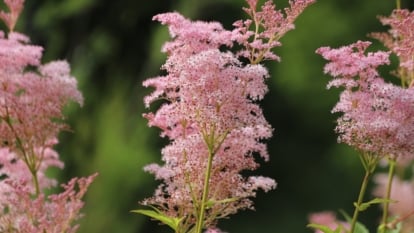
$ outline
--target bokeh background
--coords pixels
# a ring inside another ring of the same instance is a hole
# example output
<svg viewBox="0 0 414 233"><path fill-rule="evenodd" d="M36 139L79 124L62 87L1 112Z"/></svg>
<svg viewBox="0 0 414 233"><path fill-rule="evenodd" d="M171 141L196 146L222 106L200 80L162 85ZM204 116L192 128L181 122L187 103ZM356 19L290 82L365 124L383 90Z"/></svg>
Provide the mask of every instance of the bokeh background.
<svg viewBox="0 0 414 233"><path fill-rule="evenodd" d="M158 75L166 56L160 52L161 45L169 38L166 28L151 20L152 16L160 12L177 11L192 19L221 21L226 28L230 29L233 21L247 16L241 9L245 4L244 0L117 0L38 0L27 1L17 29L31 37L33 43L45 47L44 62L59 59L67 59L71 64L73 75L77 77L86 102L83 107L74 105L67 108L68 121L73 131L62 133L58 150L66 164L65 169L55 174L63 182L74 176L84 176L97 171L99 175L86 197L85 216L81 221L80 233L159 233L172 231L145 217L129 212L133 209L139 208L138 201L151 196L157 184L151 175L143 172L142 167L146 164L160 161L160 150L166 143L155 128L148 128L141 114L149 110L144 109L142 98L151 91L141 86L143 80ZM367 33L386 30L377 19L377 15L389 15L395 5L395 0L318 0L296 21L296 29L288 33L282 40L283 46L275 50L282 59L281 63L268 63L271 75L269 80L270 92L262 103L266 117L275 129L275 136L267 142L272 159L269 163L263 164L257 173L275 178L278 183L277 189L267 194L259 193L255 201L257 211L244 211L220 223L220 228L231 233L300 233L313 232L306 227L308 213L325 210L352 212L352 203L356 198L363 172L355 152L347 146L337 144L334 130L336 117L329 112L338 99L338 90L326 90L325 86L330 77L323 74L324 59L314 53L318 47L328 45L334 47L349 44L358 40L368 40ZM378 211L375 206L360 216L372 229L378 216ZM275 0L277 7L282 8L288 5L288 0ZM405 0L402 7L413 8L414 2ZM377 42L372 49L382 48Z"/></svg>

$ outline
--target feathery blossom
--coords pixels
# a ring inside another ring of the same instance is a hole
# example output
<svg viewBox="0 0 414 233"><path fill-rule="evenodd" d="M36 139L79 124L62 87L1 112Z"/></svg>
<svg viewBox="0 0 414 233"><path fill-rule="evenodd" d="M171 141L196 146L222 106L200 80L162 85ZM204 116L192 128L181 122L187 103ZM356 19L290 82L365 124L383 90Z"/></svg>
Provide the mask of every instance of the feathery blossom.
<svg viewBox="0 0 414 233"><path fill-rule="evenodd" d="M9 9L8 13L1 11L0 17L9 28L10 33L0 32L0 198L0 232L41 233L75 232L78 227L75 222L81 216L79 212L83 204L82 198L90 184L96 175L84 178L74 178L67 184L62 186L64 191L57 194L46 195L42 192L57 185L57 181L46 176L47 169L51 167L63 168L63 164L53 147L57 142L58 133L67 127L64 123L63 107L72 101L82 104L83 98L77 87L77 80L70 75L70 67L66 61L55 61L45 64L41 63L43 47L31 45L28 37L13 30L23 6L23 0L4 0Z"/></svg>
<svg viewBox="0 0 414 233"><path fill-rule="evenodd" d="M254 196L257 188L271 189L276 183L272 180L267 182L262 179L253 179L247 180L238 173L244 170L254 170L258 165L252 154L256 153L268 161L268 156L265 145L259 140L271 137L272 129L265 119L259 106L254 103L252 99L262 99L267 89L263 81L268 75L266 69L259 65L242 66L238 60L230 53L221 52L217 49L210 49L191 56L180 64L182 70L177 74L171 73L166 77L162 77L166 97L170 102L164 103L156 113L146 115L151 125L157 126L163 130L163 134L169 137L173 142L162 150L165 166L151 165L147 166L146 170L152 173L158 178L164 181L157 192L155 198L146 199L145 204L165 207L164 211L175 218L179 214L185 213L191 215L194 209L193 198L199 198L203 190L204 176L210 149L215 152L210 183L209 200L216 203L209 208L210 216L205 221L206 225L213 224L214 220L235 213L238 209L251 208L251 202L248 197ZM169 84L167 79L171 79L171 86L165 86Z"/></svg>
<svg viewBox="0 0 414 233"><path fill-rule="evenodd" d="M325 212L319 212L310 214L308 218L308 221L312 224L322 225L327 227L333 231L338 232L334 230L336 230L339 228L343 229L337 233L346 233L349 228L349 224L346 222L337 220L336 216L333 212L327 211L323 211ZM315 229L314 233L322 233L322 231L318 229Z"/></svg>
<svg viewBox="0 0 414 233"><path fill-rule="evenodd" d="M408 86L414 86L414 46L413 42L414 38L414 32L412 29L414 26L414 13L406 9L395 9L389 17L380 16L380 20L383 25L388 25L390 28L388 32L376 33L372 33L371 36L377 39L383 43L388 49L398 56L399 62L399 66L396 72L396 76L402 80L402 84Z"/></svg>
<svg viewBox="0 0 414 233"><path fill-rule="evenodd" d="M46 196L41 194L34 198L32 192L26 183L10 179L2 181L11 187L11 192L1 195L0 200L8 204L1 213L0 218L0 232L7 232L32 233L58 233L63 232L72 233L76 232L79 226L78 224L74 224L82 215L79 213L84 204L82 200L89 186L95 178L96 174L91 176L83 178L74 178L66 184L62 185L63 192Z"/></svg>
<svg viewBox="0 0 414 233"><path fill-rule="evenodd" d="M89 186L96 176L96 174L83 178L74 178L66 184L62 185L63 191L57 194L46 195L42 193L36 195L36 189L33 183L33 176L26 165L23 160L8 148L0 148L0 220L0 232L7 232L34 233L43 233L76 232L78 225L76 222L81 216L80 211L84 204L82 199ZM48 168L53 167L63 168L63 163L59 160L58 155L52 148L44 148L37 151L41 150L44 156L36 175L38 178L39 185L42 190L57 186L57 180L47 177L45 173Z"/></svg>
<svg viewBox="0 0 414 233"><path fill-rule="evenodd" d="M166 13L157 15L153 18L168 27L172 40L165 43L162 49L168 56L163 68L167 74L144 81L143 86L156 89L144 99L146 107L158 100L164 101L156 112L144 114L150 126L161 128L161 136L166 137L172 141L162 151L163 165L151 164L143 168L162 181L153 197L143 200L143 204L155 207L168 217L180 219L181 228L185 232L196 224L201 205L207 205L205 216L201 217L204 229L215 229L216 220L235 213L240 209L253 208L253 204L250 198L255 196L259 189L266 191L276 188L276 182L270 178L259 176L243 177L240 172L247 170L255 170L259 165L255 158L259 156L266 161L270 158L263 140L271 137L272 129L264 117L261 109L257 102L262 99L268 90L265 81L269 76L267 69L258 62L266 59L279 60L269 49L281 45L278 41L282 35L293 28L293 20L314 0L305 0L291 1L291 9L285 10L286 16L279 12L270 1L263 6L261 12L256 11L257 0L249 0L249 7L246 11L264 31L257 35L254 30L250 31L250 21L237 21L233 31L225 30L219 22L190 21L178 13ZM201 198L205 192L205 179L211 157L211 173L208 179L208 195L205 204ZM242 52L234 54L230 49L235 43L245 46ZM246 64L238 59L242 56L249 58L251 64Z"/></svg>
<svg viewBox="0 0 414 233"><path fill-rule="evenodd" d="M25 162L33 174L39 168L44 154L36 152L36 148L48 148L50 143L56 138L59 131L67 127L63 122L64 117L62 113L62 108L71 101L81 104L83 100L81 94L77 88L77 82L75 78L70 75L70 69L69 64L65 61L53 61L47 64L41 64L42 50L40 46L29 45L30 41L28 37L22 34L15 32L10 32L7 36L2 33L0 35L0 134L2 145L9 148L17 153ZM11 0L6 2L12 12L18 1Z"/></svg>
<svg viewBox="0 0 414 233"><path fill-rule="evenodd" d="M62 114L62 108L70 101L75 101L82 104L82 96L77 88L77 82L75 78L70 75L70 69L68 63L64 61L54 61L44 65L40 64L42 48L40 47L27 44L28 38L21 34L15 32L8 34L8 38L0 37L0 80L1 84L0 89L0 134L3 142L7 142L7 146L16 145L27 151L29 147L42 147L50 140L54 138L59 131L66 127L61 121L64 117Z"/></svg>
<svg viewBox="0 0 414 233"><path fill-rule="evenodd" d="M6 147L2 147L4 148L0 148L0 177L4 177L0 181L0 196L10 195L10 185L4 180L20 181L18 182L27 184L27 188L31 193L35 193L35 187L31 184L33 179L32 175L27 167L26 163L20 158L20 156ZM43 158L36 173L37 178L38 176L39 187L41 190L53 187L57 185L57 181L53 179L46 176L46 170L51 167L54 167L62 169L64 165L62 161L60 161L57 152L50 148L40 148L36 151L42 154ZM0 206L8 203L0 201Z"/></svg>
<svg viewBox="0 0 414 233"><path fill-rule="evenodd" d="M389 53L380 51L376 52L370 52L366 54L365 52L371 43L367 41L358 41L348 46L345 46L335 49L328 47L321 47L316 52L322 56L322 57L330 62L325 65L324 72L334 77L335 78L328 83L328 88L333 87L331 86L338 87L343 86L348 89L359 86L364 86L378 76L377 66L389 64Z"/></svg>
<svg viewBox="0 0 414 233"><path fill-rule="evenodd" d="M227 233L225 232L224 232L217 228L210 228L206 230L205 233Z"/></svg>
<svg viewBox="0 0 414 233"><path fill-rule="evenodd" d="M389 64L388 53L384 52L371 52L366 54L365 51L371 42L359 42L336 49L325 47L318 49L317 53L321 54L324 58L330 61L325 67L325 72L330 74L335 78L329 82L328 87L345 87L344 91L341 93L339 101L332 111L344 113L338 120L338 125L336 130L339 134L339 141L350 145L359 150L381 156L385 155L400 156L412 156L414 152L414 146L412 143L414 139L414 89L410 88L406 89L386 82L380 77L377 70L378 66L385 64Z"/></svg>

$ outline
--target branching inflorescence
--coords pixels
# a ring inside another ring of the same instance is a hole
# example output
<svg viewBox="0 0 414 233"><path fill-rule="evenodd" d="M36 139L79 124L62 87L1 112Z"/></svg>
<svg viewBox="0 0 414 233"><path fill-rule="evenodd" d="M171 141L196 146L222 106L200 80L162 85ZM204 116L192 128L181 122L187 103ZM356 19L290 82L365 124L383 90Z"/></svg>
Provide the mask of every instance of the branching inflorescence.
<svg viewBox="0 0 414 233"><path fill-rule="evenodd" d="M165 100L160 108L154 113L143 114L151 126L156 126L162 130L161 135L168 138L171 142L162 151L163 165L153 164L146 166L145 170L155 175L162 183L151 198L144 200L142 204L153 207L154 211L136 211L157 219L168 225L177 232L200 232L208 227L212 232L218 220L235 213L241 209L253 209L251 197L255 197L257 189L268 191L276 187L275 181L270 178L259 176L244 177L241 171L254 170L260 166L254 157L261 156L266 162L269 158L264 140L270 138L273 130L264 117L261 109L257 102L262 99L268 90L265 81L269 76L268 71L260 62L264 60L280 60L270 49L280 45L279 39L288 31L294 28L293 21L314 0L299 0L290 2L290 8L285 10L285 14L275 9L274 4L269 1L262 6L261 11L257 11L257 0L248 0L249 7L244 9L252 19L235 22L233 31L225 30L220 23L214 22L190 21L178 13L167 13L156 15L154 19L168 26L172 40L165 43L162 51L168 54L166 63L162 67L168 74L146 80L143 86L155 88L154 92L145 98L146 107L156 100ZM242 49L236 53L230 49L236 44L242 45Z"/></svg>
<svg viewBox="0 0 414 233"><path fill-rule="evenodd" d="M346 232L368 232L361 229L361 224L357 223L358 213L363 211L373 204L383 204L383 217L378 230L383 233L388 232L411 232L413 224L407 221L414 213L411 198L402 198L397 192L412 194L412 184L401 181L397 176L394 180L395 164L407 164L413 159L414 151L414 46L414 33L412 29L414 25L414 14L407 10L395 9L389 17L380 17L380 22L391 27L387 33L373 33L369 35L377 39L387 47L389 51L366 52L371 42L365 41L359 41L353 44L339 48L321 47L316 52L330 62L325 65L325 72L335 78L329 82L328 87L343 87L339 101L331 112L342 113L338 120L336 130L339 135L339 141L347 144L360 151L360 157L366 172L357 202L354 203L355 211ZM370 201L363 201L364 196L369 179L373 174L380 160L388 160L389 170L388 175L379 174L375 178L378 185L374 192L377 198ZM396 85L384 80L378 70L378 66L390 64L389 57L393 53L398 59L398 69L392 73L401 80L401 85ZM404 205L394 203L402 200L410 210L398 208ZM320 230L331 231L323 227L316 226ZM398 223L400 229L396 229Z"/></svg>
<svg viewBox="0 0 414 233"><path fill-rule="evenodd" d="M23 0L4 0L10 12L0 11L0 17L8 27L10 31L7 35L1 31L0 38L0 160L0 232L39 233L66 232L75 232L78 226L74 223L80 216L79 211L83 205L82 198L95 175L85 178L75 178L67 184L62 186L64 190L61 194L44 195L43 190L57 185L57 181L44 175L49 167L63 168L63 164L53 147L57 142L57 136L60 131L67 128L63 121L62 108L71 101L82 104L83 98L77 87L76 79L70 75L69 64L65 61L55 61L45 64L41 64L42 53L43 47L31 45L28 37L14 31L18 17L23 8Z"/></svg>

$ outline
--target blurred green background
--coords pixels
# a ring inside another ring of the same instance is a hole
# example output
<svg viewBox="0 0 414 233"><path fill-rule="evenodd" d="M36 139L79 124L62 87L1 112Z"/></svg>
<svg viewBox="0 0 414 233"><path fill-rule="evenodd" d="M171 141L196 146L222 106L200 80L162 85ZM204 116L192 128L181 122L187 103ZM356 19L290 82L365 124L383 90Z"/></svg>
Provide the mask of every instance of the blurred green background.
<svg viewBox="0 0 414 233"><path fill-rule="evenodd" d="M69 123L74 132L61 133L58 149L67 167L58 174L62 182L74 176L83 176L97 171L100 175L90 189L84 210L85 216L81 221L80 233L151 233L172 232L143 216L128 212L139 207L138 201L151 196L157 184L151 175L143 172L142 167L146 164L160 161L160 150L167 142L159 138L159 131L154 128L148 128L141 114L147 111L143 106L142 97L152 91L141 87L142 80L158 75L166 57L160 51L161 46L168 38L167 29L150 20L154 14L170 11L178 11L192 19L220 21L229 30L233 21L247 17L240 8L245 5L244 0L154 0L150 1L130 0L39 0L26 2L24 13L18 24L18 30L30 36L33 43L45 47L44 61L66 59L71 63L73 75L79 80L79 87L86 99L83 108L73 105L67 109ZM308 214L314 211L343 209L351 213L352 203L356 198L362 176L362 168L353 150L344 145L337 144L334 130L336 117L329 112L338 99L338 90L326 90L325 85L330 78L322 73L325 61L313 52L319 47L328 45L335 47L366 39L369 32L386 30L377 19L376 15L389 15L395 5L395 0L318 0L301 15L296 23L296 29L288 33L282 40L283 46L275 51L282 59L281 63L268 63L271 75L269 82L270 92L262 103L266 117L275 129L275 135L268 143L272 160L260 168L257 173L275 178L278 183L277 189L267 194L259 193L255 201L257 211L244 211L219 224L220 228L231 233L292 233L313 232L306 228ZM362 214L362 221L370 222L369 227L373 227L378 216L375 206ZM274 0L279 9L287 6L288 0ZM406 0L402 6L412 8L414 3ZM382 48L376 43L374 48Z"/></svg>

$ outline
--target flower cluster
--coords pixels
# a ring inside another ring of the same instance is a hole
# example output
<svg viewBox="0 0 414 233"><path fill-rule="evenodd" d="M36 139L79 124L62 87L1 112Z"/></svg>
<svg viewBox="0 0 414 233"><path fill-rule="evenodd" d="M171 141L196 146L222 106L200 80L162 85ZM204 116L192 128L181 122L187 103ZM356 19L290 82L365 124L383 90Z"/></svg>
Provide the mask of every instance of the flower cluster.
<svg viewBox="0 0 414 233"><path fill-rule="evenodd" d="M70 75L70 71L69 64L65 61L53 61L47 64L42 65L40 60L42 56L42 47L29 44L29 38L25 35L14 32L10 32L7 36L2 32L0 36L0 128L2 145L21 152L21 157L31 163L35 163L38 159L32 156L36 155L42 157L42 153L35 153L34 149L48 147L51 142L55 140L57 133L66 127L62 122L63 117L62 112L62 108L70 101L74 101L81 104L83 100L81 94L77 88L77 82L75 78ZM2 12L2 18L12 18L16 11L20 12L24 1L10 0L5 3L7 3L11 12L9 13ZM39 165L33 164L33 168Z"/></svg>
<svg viewBox="0 0 414 233"><path fill-rule="evenodd" d="M331 230L340 233L346 233L349 228L349 224L346 222L337 220L337 219L336 215L332 212L328 211L326 211L322 212L314 213L310 214L308 219L311 224L316 224L325 226ZM315 233L323 233L323 231L316 228Z"/></svg>
<svg viewBox="0 0 414 233"><path fill-rule="evenodd" d="M336 49L332 49L328 47L322 47L316 51L325 58L330 61L325 67L325 72L330 74L336 78L329 82L328 87L332 86L337 87L341 86L345 87L344 91L341 93L339 101L332 112L340 112L344 114L338 119L338 125L336 129L339 134L339 140L361 151L383 156L387 155L396 156L412 156L414 152L414 146L412 142L414 138L414 89L410 88L404 88L393 84L387 83L379 76L377 69L379 65L389 64L388 56L388 52L371 52L366 54L365 51L370 43L360 41L353 44Z"/></svg>
<svg viewBox="0 0 414 233"><path fill-rule="evenodd" d="M57 185L57 181L45 175L46 170L51 167L63 168L63 164L53 147L57 142L57 136L60 131L67 128L63 121L62 108L71 101L82 104L82 96L77 87L76 79L70 75L69 64L65 61L53 61L47 64L41 64L42 52L42 47L31 45L28 37L14 31L17 19L23 8L24 0L4 0L10 12L0 11L0 17L8 27L10 31L7 35L3 32L0 33L0 194L0 232L50 233L55 232L75 232L77 227L73 222L80 217L79 211L83 204L81 200L89 185L96 175L85 178L75 178L66 185L62 186L64 190L61 194L44 195L43 190Z"/></svg>
<svg viewBox="0 0 414 233"><path fill-rule="evenodd" d="M390 30L388 32L378 33L372 33L371 36L377 39L382 42L385 46L397 56L400 63L398 68L396 72L396 76L401 79L403 86L407 86L412 87L414 84L414 46L412 42L414 38L414 34L413 30L411 30L414 26L414 13L406 9L395 9L389 17L380 17L381 24L390 26Z"/></svg>
<svg viewBox="0 0 414 233"><path fill-rule="evenodd" d="M17 153L11 151L10 148L2 147L0 150L0 162L1 166L0 171L0 231L5 232L38 233L51 232L76 232L79 225L74 222L81 217L80 210L84 204L82 199L90 184L96 176L96 174L85 178L74 178L66 184L61 185L64 191L58 194L46 195L42 193L36 194L36 188L33 182L33 176L29 170L26 163L21 159ZM50 148L43 148L43 158L36 173L40 190L53 187L57 185L57 181L45 175L46 170L51 167L63 168L63 163L59 160L58 155L55 151Z"/></svg>
<svg viewBox="0 0 414 233"><path fill-rule="evenodd" d="M156 15L154 19L168 26L172 40L164 44L163 50L168 56L163 68L168 74L146 80L143 86L155 88L154 92L146 97L144 101L147 107L156 100L165 100L156 112L144 114L151 126L156 126L162 130L161 135L169 138L172 142L162 150L162 159L165 165L151 164L144 169L163 182L156 191L154 196L143 201L144 205L156 207L163 215L180 220L180 228L185 230L176 232L186 232L201 219L204 228L214 229L216 220L235 213L240 209L253 208L250 198L255 196L258 189L268 191L276 187L275 180L260 176L243 177L240 172L247 170L255 170L259 165L256 160L259 155L266 161L270 158L263 140L271 137L272 129L265 119L261 109L257 102L263 98L267 91L265 81L269 76L267 69L258 63L264 59L279 60L269 49L280 45L279 38L293 27L293 20L314 0L292 1L285 17L269 0L258 13L256 9L257 0L249 0L246 11L253 19L256 28L250 31L251 20L236 22L234 31L225 30L220 23L214 22L190 21L178 13L167 13ZM242 51L235 53L229 49L235 44L244 45ZM241 57L249 58L250 64L242 63ZM206 214L197 215L205 209ZM258 34L259 27L264 30Z"/></svg>
<svg viewBox="0 0 414 233"><path fill-rule="evenodd" d="M317 52L330 61L325 67L325 72L336 78L328 83L328 87L335 86L335 87L344 86L346 90L342 92L339 102L332 112L343 112L342 116L338 121L337 131L340 135L340 140L360 150L380 155L412 157L414 153L414 146L412 142L414 138L414 91L413 87L414 73L414 48L413 44L414 34L411 29L414 24L414 13L407 10L396 9L389 17L380 17L382 24L391 26L387 33L372 33L371 37L379 39L391 52L374 52L364 53L371 42L360 42L337 49L326 47L319 48ZM392 51L398 57L399 65L395 75L401 79L402 86L386 83L381 77L377 70L378 66L389 64L389 55Z"/></svg>
<svg viewBox="0 0 414 233"><path fill-rule="evenodd" d="M164 166L148 165L145 170L155 174L156 178L164 181L157 191L155 197L146 200L143 204L160 206L170 216L179 217L183 215L193 218L194 202L199 202L203 189L203 182L209 153L214 152L213 166L210 182L209 200L212 204L209 216L205 221L206 226L212 225L214 220L235 213L238 209L251 207L251 202L247 197L254 196L255 190L262 187L267 191L275 186L274 180L260 178L247 180L239 174L242 170L252 170L258 167L252 154L256 153L267 160L268 156L265 146L260 140L271 137L271 128L264 118L261 109L252 99L262 99L267 90L264 79L268 77L267 70L260 65L243 66L239 60L230 52L221 52L218 47L222 44L213 41L227 32L210 29L211 24L198 22L194 24L188 23L186 27L180 28L184 32L177 35L176 44L181 40L188 40L175 51L171 51L165 67L169 75L144 81L144 85L157 87L158 96L169 100L158 109L155 114L145 114L151 126L156 126L163 130L162 134L169 137L173 142L162 150ZM160 20L170 19L177 14L166 14L155 17ZM186 53L187 46L200 51ZM197 32L197 36L189 37L187 31ZM206 36L213 38L211 42L201 36L204 32ZM196 219L187 219L191 223Z"/></svg>
<svg viewBox="0 0 414 233"><path fill-rule="evenodd" d="M414 213L412 196L414 190L411 182L403 181L394 176L396 164L407 166L413 158L414 152L414 61L414 48L413 44L414 36L412 29L414 25L414 13L407 10L396 9L389 17L379 17L382 24L391 26L387 33L371 33L371 37L376 38L388 48L390 52L365 52L371 43L364 41L359 41L353 44L339 48L321 47L316 52L329 61L325 66L324 71L335 78L329 82L328 87L344 87L337 104L331 112L342 113L338 120L336 130L339 134L339 140L357 149L360 153L361 161L365 169L365 174L357 202L354 203L355 209L351 222L350 233L357 232L356 227L365 232L363 225L358 222L358 213L364 210L373 204L382 204L383 214L378 231L384 233L390 230L397 232L413 232L412 217ZM389 57L393 53L398 58L399 64L395 74L401 81L401 86L386 82L378 71L378 66L390 64ZM370 178L374 173L378 162L388 160L388 175L380 174L374 176L377 184L374 190L374 194L377 198L367 202L363 202L366 189ZM319 230L326 229L327 224L323 225L311 225Z"/></svg>

